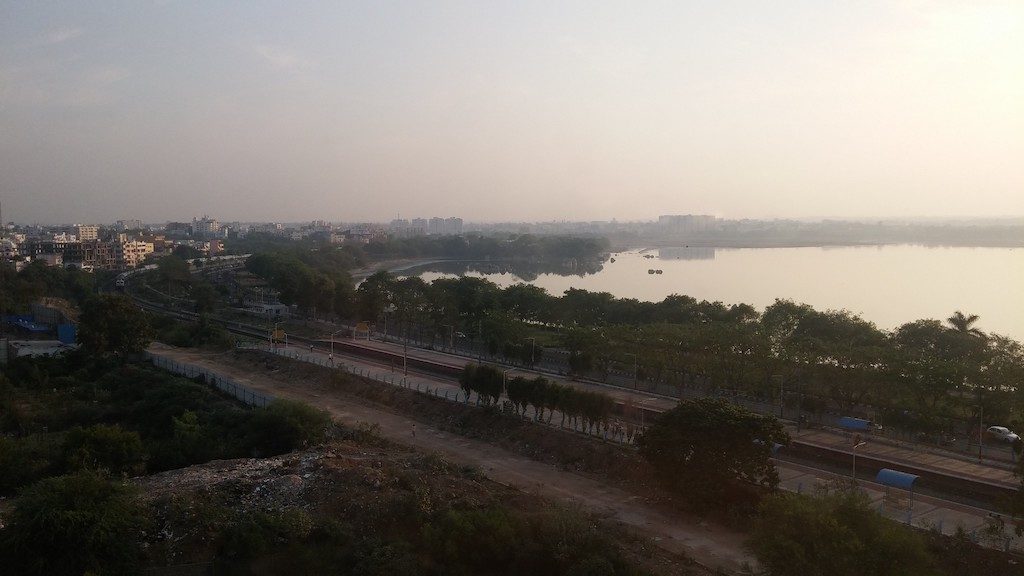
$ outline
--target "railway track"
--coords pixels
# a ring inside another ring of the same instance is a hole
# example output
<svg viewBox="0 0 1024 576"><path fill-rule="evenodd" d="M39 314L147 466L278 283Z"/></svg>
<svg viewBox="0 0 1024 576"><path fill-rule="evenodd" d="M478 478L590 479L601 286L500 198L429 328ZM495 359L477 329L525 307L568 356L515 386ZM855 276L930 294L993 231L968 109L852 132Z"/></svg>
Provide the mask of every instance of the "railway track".
<svg viewBox="0 0 1024 576"><path fill-rule="evenodd" d="M920 477L920 493L936 498L942 498L965 505L983 508L991 507L1000 499L1015 493L1016 488L1002 483L944 473L901 461L896 461L860 454L858 458L859 478L869 478L883 468L897 469ZM443 379L448 382L456 381L464 366L473 360L453 358L448 361L441 361L364 346L348 339L333 341L335 354L348 356L384 369L393 369L406 363L409 374ZM775 456L778 460L802 466L811 466L826 473L833 474L847 467L853 453L849 451L796 440ZM662 409L631 404L627 411L626 402L615 398L617 415L636 424L651 421L662 413ZM216 318L210 318L232 334L268 342L271 336L267 330L240 322ZM173 308L132 295L137 304L145 310L188 322L198 322L199 314ZM331 341L322 339L289 335L289 343L304 346L313 346L324 351Z"/></svg>

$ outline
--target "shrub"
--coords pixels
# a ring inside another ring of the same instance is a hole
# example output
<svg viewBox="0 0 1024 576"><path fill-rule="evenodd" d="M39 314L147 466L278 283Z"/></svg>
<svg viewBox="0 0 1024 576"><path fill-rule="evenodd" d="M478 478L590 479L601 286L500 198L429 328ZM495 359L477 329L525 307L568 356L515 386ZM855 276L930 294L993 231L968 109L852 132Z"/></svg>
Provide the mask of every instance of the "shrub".
<svg viewBox="0 0 1024 576"><path fill-rule="evenodd" d="M913 576L934 573L923 538L913 530L882 517L870 508L868 498L862 492L846 490L820 493L815 497L787 494L770 497L763 502L748 545L772 576Z"/></svg>
<svg viewBox="0 0 1024 576"><path fill-rule="evenodd" d="M45 435L33 435L18 439L14 439L0 436L0 495L6 495L14 493L17 489L34 481L48 473L53 467L54 462L59 460L59 445L54 443Z"/></svg>
<svg viewBox="0 0 1024 576"><path fill-rule="evenodd" d="M0 537L0 565L4 566L4 573L47 576L80 575L88 571L105 574L132 574L138 558L138 541L142 516L130 490L126 486L111 482L104 476L92 471L84 471L73 475L56 477L40 481L25 490L17 501L8 525Z"/></svg>
<svg viewBox="0 0 1024 576"><path fill-rule="evenodd" d="M85 428L77 427L70 430L66 436L63 448L65 467L71 471L86 469L95 470L106 470L113 474L137 475L145 469L145 453L138 433L124 430L117 425L109 426L99 424Z"/></svg>
<svg viewBox="0 0 1024 576"><path fill-rule="evenodd" d="M266 407L257 409L250 420L248 438L252 449L262 455L279 454L307 447L323 441L330 423L329 415L324 411L316 409L304 403L290 400L278 399Z"/></svg>

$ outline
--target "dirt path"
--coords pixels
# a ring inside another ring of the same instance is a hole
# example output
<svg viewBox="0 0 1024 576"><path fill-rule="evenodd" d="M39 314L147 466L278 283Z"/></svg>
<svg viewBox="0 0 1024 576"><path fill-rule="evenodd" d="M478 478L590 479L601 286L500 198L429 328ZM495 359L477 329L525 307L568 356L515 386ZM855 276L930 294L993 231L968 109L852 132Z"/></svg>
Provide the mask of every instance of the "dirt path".
<svg viewBox="0 0 1024 576"><path fill-rule="evenodd" d="M203 366L258 391L303 401L328 411L339 422L350 425L361 423L378 424L383 437L422 450L441 454L454 463L477 467L491 480L528 492L577 503L592 511L632 527L651 539L658 546L672 553L685 555L710 568L718 568L732 573L740 572L745 564L756 565L755 559L743 549L743 534L702 522L697 518L666 514L643 503L639 497L587 477L562 470L554 466L528 459L492 445L441 431L356 397L324 391L321 387L302 381L285 382L271 376L236 368L218 360L217 355L155 344L149 351L178 361Z"/></svg>

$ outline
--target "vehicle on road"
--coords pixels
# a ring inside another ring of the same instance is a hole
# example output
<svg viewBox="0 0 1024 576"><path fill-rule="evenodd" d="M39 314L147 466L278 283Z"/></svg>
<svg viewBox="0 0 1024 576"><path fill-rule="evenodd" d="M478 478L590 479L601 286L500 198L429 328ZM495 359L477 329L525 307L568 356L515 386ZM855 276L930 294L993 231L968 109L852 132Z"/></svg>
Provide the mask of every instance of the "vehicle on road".
<svg viewBox="0 0 1024 576"><path fill-rule="evenodd" d="M1021 439L1018 435L1007 428L1002 426L990 426L987 430L987 434L991 437L997 440L1008 443L1015 443Z"/></svg>

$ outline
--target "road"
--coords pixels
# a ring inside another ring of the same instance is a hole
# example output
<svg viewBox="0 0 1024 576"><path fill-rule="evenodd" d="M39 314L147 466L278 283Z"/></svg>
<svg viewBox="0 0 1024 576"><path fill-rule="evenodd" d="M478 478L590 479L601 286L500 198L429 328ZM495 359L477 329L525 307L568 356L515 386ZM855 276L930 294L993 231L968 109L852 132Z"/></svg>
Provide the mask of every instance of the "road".
<svg viewBox="0 0 1024 576"><path fill-rule="evenodd" d="M665 513L643 502L640 497L589 477L562 470L555 466L536 461L486 443L447 433L354 396L345 395L316 383L305 381L285 381L253 369L240 369L221 360L214 354L154 344L149 352L180 362L206 368L260 392L306 402L328 411L338 422L351 426L363 423L377 424L384 438L428 452L435 452L458 464L474 466L490 479L526 492L539 494L556 500L575 503L592 512L632 527L664 550L689 557L710 568L739 574L745 564L756 565L756 560L743 547L744 537L741 533L691 517Z"/></svg>
<svg viewBox="0 0 1024 576"><path fill-rule="evenodd" d="M743 536L721 527L709 526L695 518L670 517L642 503L638 495L628 494L610 485L519 456L486 443L470 440L428 427L429 433L406 437L412 426L413 420L358 399L306 382L285 382L252 370L240 369L217 359L219 355L155 345L150 350L180 362L193 363L226 375L258 391L306 401L328 410L342 422L377 422L384 435L399 442L440 452L453 460L478 466L492 479L526 490L564 499L576 499L593 511L610 516L642 531L655 539L668 540L664 549L675 552L682 550L706 566L733 570L743 563L752 561L740 545ZM920 528L937 529L949 535L962 528L969 534L984 534L992 518L992 511L934 497L886 488L869 480L860 479L859 484L879 512L899 522L908 522ZM849 479L846 473L833 473L795 463L776 460L782 489L807 493L831 481ZM408 381L423 388L446 391L453 401L460 396L458 385L450 380L429 375L411 375ZM995 530L983 544L998 549L1024 550L1024 543L1007 525L999 535ZM349 357L344 359L353 369L386 374L389 366L356 357ZM277 352L321 364L325 363L327 353L294 348ZM709 547L706 539L711 533L729 546ZM580 489L598 489L596 493L572 491ZM434 439L428 445L421 445L425 438ZM551 476L568 475L564 481ZM912 507L906 508L908 497L912 499ZM392 376L402 377L399 372L392 372ZM355 413L362 419L352 420Z"/></svg>

